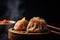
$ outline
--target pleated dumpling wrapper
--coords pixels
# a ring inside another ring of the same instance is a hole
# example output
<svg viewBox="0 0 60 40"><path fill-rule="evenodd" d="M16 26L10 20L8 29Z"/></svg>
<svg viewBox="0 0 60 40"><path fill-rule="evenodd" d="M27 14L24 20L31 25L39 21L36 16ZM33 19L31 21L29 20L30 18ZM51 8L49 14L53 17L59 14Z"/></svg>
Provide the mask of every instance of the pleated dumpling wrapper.
<svg viewBox="0 0 60 40"><path fill-rule="evenodd" d="M33 33L34 32L38 33L43 31L45 29L46 25L46 23L44 19L39 17L34 17L31 19L30 20L28 24L26 32L28 33L31 32Z"/></svg>
<svg viewBox="0 0 60 40"><path fill-rule="evenodd" d="M14 27L15 30L20 31L26 29L28 22L25 18L26 17L22 18L21 20L18 20Z"/></svg>

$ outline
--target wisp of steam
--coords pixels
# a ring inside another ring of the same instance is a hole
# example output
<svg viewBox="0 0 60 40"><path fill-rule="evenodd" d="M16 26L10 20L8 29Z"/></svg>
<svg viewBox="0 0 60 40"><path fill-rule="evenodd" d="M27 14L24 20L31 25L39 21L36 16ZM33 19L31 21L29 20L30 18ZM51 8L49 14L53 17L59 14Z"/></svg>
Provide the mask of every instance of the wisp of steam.
<svg viewBox="0 0 60 40"><path fill-rule="evenodd" d="M6 17L10 19L11 20L18 20L18 18L22 18L23 16L24 9L19 9L19 6L22 6L23 4L22 0L8 0L7 6L8 10L7 9Z"/></svg>

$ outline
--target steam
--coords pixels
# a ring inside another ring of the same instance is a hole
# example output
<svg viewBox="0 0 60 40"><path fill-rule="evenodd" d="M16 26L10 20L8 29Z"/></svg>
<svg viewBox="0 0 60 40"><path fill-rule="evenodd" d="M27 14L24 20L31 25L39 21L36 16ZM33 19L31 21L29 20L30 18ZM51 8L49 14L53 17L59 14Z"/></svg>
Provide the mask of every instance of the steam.
<svg viewBox="0 0 60 40"><path fill-rule="evenodd" d="M20 7L18 6L22 4L22 1L20 0L8 0L7 6L8 10L6 14L7 17L12 20L18 20L18 18L22 18L23 16L24 9L23 9L19 12L18 8Z"/></svg>

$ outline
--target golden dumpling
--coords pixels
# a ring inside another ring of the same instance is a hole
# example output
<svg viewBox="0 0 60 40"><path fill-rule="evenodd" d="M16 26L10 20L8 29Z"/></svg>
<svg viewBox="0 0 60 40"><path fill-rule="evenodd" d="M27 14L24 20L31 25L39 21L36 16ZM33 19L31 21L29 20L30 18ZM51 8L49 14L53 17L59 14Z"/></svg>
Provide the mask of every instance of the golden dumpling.
<svg viewBox="0 0 60 40"><path fill-rule="evenodd" d="M27 25L28 21L24 18L26 17L22 18L21 20L17 21L17 22L14 27L15 30L20 30L24 29Z"/></svg>
<svg viewBox="0 0 60 40"><path fill-rule="evenodd" d="M41 32L43 28L44 30L46 23L44 19L38 17L34 17L29 21L26 32L28 33L29 32Z"/></svg>

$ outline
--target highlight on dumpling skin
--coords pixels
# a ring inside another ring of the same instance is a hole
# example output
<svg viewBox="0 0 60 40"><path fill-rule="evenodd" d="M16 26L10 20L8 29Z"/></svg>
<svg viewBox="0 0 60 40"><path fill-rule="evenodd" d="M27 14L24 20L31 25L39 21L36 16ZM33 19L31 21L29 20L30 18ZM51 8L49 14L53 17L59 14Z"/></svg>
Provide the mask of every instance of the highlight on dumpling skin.
<svg viewBox="0 0 60 40"><path fill-rule="evenodd" d="M26 33L33 32L37 32L35 33L39 32L38 33L42 31L42 29L44 29L46 25L46 23L44 19L42 18L37 17L33 17L29 22L27 28Z"/></svg>
<svg viewBox="0 0 60 40"><path fill-rule="evenodd" d="M26 17L22 18L21 20L18 20L14 27L14 29L19 31L25 29L25 26L26 28L28 21L24 18Z"/></svg>

